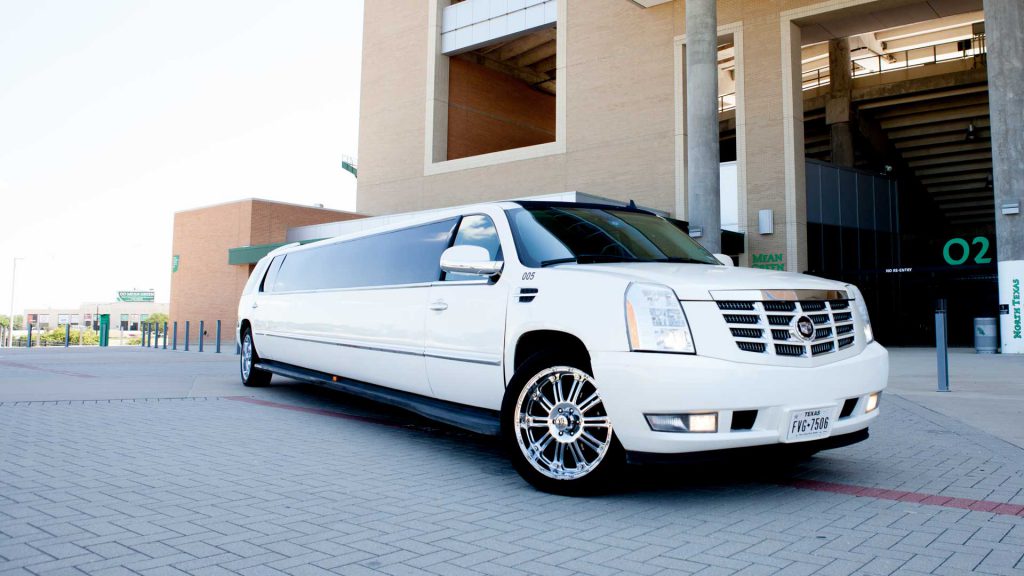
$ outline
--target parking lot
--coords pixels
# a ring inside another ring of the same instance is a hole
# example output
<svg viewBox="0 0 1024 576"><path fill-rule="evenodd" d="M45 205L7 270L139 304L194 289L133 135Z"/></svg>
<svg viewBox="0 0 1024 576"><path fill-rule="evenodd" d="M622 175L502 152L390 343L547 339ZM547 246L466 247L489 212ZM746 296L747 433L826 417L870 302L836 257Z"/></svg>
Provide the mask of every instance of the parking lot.
<svg viewBox="0 0 1024 576"><path fill-rule="evenodd" d="M379 574L871 574L1024 574L1024 452L1010 433L1001 438L933 403L894 353L894 382L869 441L821 454L805 462L738 461L688 466L634 468L613 494L581 500L535 492L514 472L492 439L458 431L344 395L282 381L267 389L245 389L238 382L236 356L127 349L0 350L0 574ZM987 393L980 390L966 401L976 418ZM994 408L1006 397L988 394Z"/></svg>

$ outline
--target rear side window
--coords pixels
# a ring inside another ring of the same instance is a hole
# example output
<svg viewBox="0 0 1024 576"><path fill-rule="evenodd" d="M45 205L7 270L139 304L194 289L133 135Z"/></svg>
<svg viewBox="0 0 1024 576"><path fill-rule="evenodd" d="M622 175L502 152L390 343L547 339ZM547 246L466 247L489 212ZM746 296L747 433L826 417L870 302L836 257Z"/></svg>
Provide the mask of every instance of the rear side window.
<svg viewBox="0 0 1024 576"><path fill-rule="evenodd" d="M486 215L479 214L466 216L462 219L457 232L453 246L466 245L471 245L485 248L488 252L492 261L499 261L504 259L499 238L492 219ZM452 273L445 273L444 281L453 281L481 280L481 276Z"/></svg>
<svg viewBox="0 0 1024 576"><path fill-rule="evenodd" d="M433 282L440 279L440 256L448 246L456 220L450 219L444 221L289 253L276 277L274 292L369 287Z"/></svg>
<svg viewBox="0 0 1024 576"><path fill-rule="evenodd" d="M264 277L260 285L260 292L273 292L274 283L285 257L284 255L274 257L274 258L270 264Z"/></svg>
<svg viewBox="0 0 1024 576"><path fill-rule="evenodd" d="M257 290L257 288L261 283L267 269L268 265L266 260L261 260L253 270L243 290L243 295L251 294Z"/></svg>

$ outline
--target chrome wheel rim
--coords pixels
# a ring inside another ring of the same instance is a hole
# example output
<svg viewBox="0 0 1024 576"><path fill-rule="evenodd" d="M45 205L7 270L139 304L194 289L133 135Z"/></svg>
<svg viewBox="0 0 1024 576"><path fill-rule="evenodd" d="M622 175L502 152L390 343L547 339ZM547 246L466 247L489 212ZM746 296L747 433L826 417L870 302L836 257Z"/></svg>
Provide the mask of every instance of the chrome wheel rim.
<svg viewBox="0 0 1024 576"><path fill-rule="evenodd" d="M568 366L556 366L538 373L524 387L517 401L514 419L519 449L533 468L545 476L558 480L573 480L581 478L595 470L607 453L611 443L612 426L593 379L583 371Z"/></svg>
<svg viewBox="0 0 1024 576"><path fill-rule="evenodd" d="M250 335L247 333L243 341L241 355L241 369L243 381L248 380L251 371L252 363L252 341Z"/></svg>

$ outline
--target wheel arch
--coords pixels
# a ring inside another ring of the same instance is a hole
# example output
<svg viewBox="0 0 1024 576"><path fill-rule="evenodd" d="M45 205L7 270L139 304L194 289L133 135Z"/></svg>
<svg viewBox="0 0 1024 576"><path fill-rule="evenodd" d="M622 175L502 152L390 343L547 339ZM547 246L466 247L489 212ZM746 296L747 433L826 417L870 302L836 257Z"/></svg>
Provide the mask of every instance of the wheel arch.
<svg viewBox="0 0 1024 576"><path fill-rule="evenodd" d="M252 331L252 327L251 323L248 319L244 318L239 321L238 326L236 337L238 344L241 345L242 337L246 330Z"/></svg>
<svg viewBox="0 0 1024 576"><path fill-rule="evenodd" d="M514 374L536 353L548 350L557 351L583 363L580 368L592 373L591 359L590 354L583 340L571 333L559 330L542 329L525 332L517 338L514 352L512 358L512 369L506 381L510 381Z"/></svg>

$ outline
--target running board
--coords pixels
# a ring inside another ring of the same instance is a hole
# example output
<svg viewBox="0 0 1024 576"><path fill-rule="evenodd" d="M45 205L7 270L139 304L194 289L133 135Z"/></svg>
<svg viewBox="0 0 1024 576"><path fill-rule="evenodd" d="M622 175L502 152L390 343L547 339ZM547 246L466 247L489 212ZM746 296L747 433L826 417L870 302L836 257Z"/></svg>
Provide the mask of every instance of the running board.
<svg viewBox="0 0 1024 576"><path fill-rule="evenodd" d="M500 431L500 419L497 411L450 402L328 374L270 360L261 360L253 367L282 376L322 386L378 402L391 405L420 415L433 420L484 435L497 436Z"/></svg>

